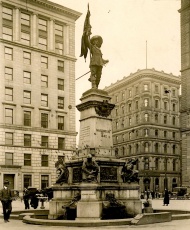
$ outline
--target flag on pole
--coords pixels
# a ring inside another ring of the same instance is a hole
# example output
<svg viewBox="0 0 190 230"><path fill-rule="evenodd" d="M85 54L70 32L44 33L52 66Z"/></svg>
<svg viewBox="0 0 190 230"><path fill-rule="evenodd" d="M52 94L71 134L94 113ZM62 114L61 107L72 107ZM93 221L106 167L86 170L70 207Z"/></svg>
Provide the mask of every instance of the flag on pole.
<svg viewBox="0 0 190 230"><path fill-rule="evenodd" d="M80 57L84 56L86 62L86 58L88 53L88 47L89 37L91 34L90 16L89 4L88 3L88 8L84 24L83 33L81 41L81 52Z"/></svg>

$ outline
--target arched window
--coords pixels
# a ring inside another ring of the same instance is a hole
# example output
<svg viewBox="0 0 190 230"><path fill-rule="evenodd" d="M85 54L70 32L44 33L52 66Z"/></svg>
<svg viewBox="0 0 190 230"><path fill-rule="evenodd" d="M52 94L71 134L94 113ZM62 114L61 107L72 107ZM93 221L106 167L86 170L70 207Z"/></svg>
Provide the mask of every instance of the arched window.
<svg viewBox="0 0 190 230"><path fill-rule="evenodd" d="M144 169L147 170L149 169L149 158L144 158Z"/></svg>
<svg viewBox="0 0 190 230"><path fill-rule="evenodd" d="M159 170L159 158L156 158L155 161L155 170Z"/></svg>
<svg viewBox="0 0 190 230"><path fill-rule="evenodd" d="M167 124L167 115L164 115L164 124Z"/></svg>
<svg viewBox="0 0 190 230"><path fill-rule="evenodd" d="M148 99L144 99L144 106L147 107L148 107L149 101Z"/></svg>
<svg viewBox="0 0 190 230"><path fill-rule="evenodd" d="M158 123L158 114L155 114L155 122Z"/></svg>
<svg viewBox="0 0 190 230"><path fill-rule="evenodd" d="M172 148L172 153L175 154L176 152L176 145L173 145Z"/></svg>
<svg viewBox="0 0 190 230"><path fill-rule="evenodd" d="M145 152L149 152L149 143L147 142L145 142L144 145Z"/></svg>
<svg viewBox="0 0 190 230"><path fill-rule="evenodd" d="M139 153L139 146L140 145L136 144L136 153Z"/></svg>
<svg viewBox="0 0 190 230"><path fill-rule="evenodd" d="M125 147L123 145L122 149L123 157L125 154Z"/></svg>
<svg viewBox="0 0 190 230"><path fill-rule="evenodd" d="M149 117L148 113L145 113L144 118L145 116L145 118L146 123L149 119Z"/></svg>
<svg viewBox="0 0 190 230"><path fill-rule="evenodd" d="M158 137L158 130L155 130L155 136Z"/></svg>
<svg viewBox="0 0 190 230"><path fill-rule="evenodd" d="M176 123L176 119L174 115L172 120L174 121L172 121L174 126Z"/></svg>
<svg viewBox="0 0 190 230"><path fill-rule="evenodd" d="M166 155L167 151L167 144L164 144L164 152Z"/></svg>
<svg viewBox="0 0 190 230"><path fill-rule="evenodd" d="M158 143L155 143L155 153L158 153Z"/></svg>
<svg viewBox="0 0 190 230"><path fill-rule="evenodd" d="M173 171L176 171L176 159L173 159Z"/></svg>
<svg viewBox="0 0 190 230"><path fill-rule="evenodd" d="M132 147L133 146L129 145L129 155L133 154L132 153Z"/></svg>

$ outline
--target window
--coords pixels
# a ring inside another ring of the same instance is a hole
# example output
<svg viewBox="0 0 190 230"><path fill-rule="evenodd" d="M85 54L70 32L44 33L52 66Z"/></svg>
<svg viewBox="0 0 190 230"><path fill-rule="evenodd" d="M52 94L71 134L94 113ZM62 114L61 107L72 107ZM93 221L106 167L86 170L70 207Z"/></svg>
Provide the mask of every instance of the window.
<svg viewBox="0 0 190 230"><path fill-rule="evenodd" d="M176 161L177 160L173 159L173 171L176 171Z"/></svg>
<svg viewBox="0 0 190 230"><path fill-rule="evenodd" d="M48 128L48 114L44 113L41 113L41 127L44 128Z"/></svg>
<svg viewBox="0 0 190 230"><path fill-rule="evenodd" d="M136 131L136 137L140 136L139 135L139 133L137 129Z"/></svg>
<svg viewBox="0 0 190 230"><path fill-rule="evenodd" d="M47 70L48 66L48 57L42 56L41 57L41 66L42 68L46 68Z"/></svg>
<svg viewBox="0 0 190 230"><path fill-rule="evenodd" d="M64 97L58 97L58 108L60 109L64 109Z"/></svg>
<svg viewBox="0 0 190 230"><path fill-rule="evenodd" d="M29 111L24 111L24 126L31 126L31 112Z"/></svg>
<svg viewBox="0 0 190 230"><path fill-rule="evenodd" d="M159 90L158 85L155 85L155 93L158 93Z"/></svg>
<svg viewBox="0 0 190 230"><path fill-rule="evenodd" d="M13 133L7 132L5 134L5 145L13 145Z"/></svg>
<svg viewBox="0 0 190 230"><path fill-rule="evenodd" d="M46 87L47 89L48 85L48 76L44 75L41 75L41 85L42 87Z"/></svg>
<svg viewBox="0 0 190 230"><path fill-rule="evenodd" d="M48 107L48 95L44 94L41 94L41 106Z"/></svg>
<svg viewBox="0 0 190 230"><path fill-rule="evenodd" d="M158 123L158 114L155 114L155 122Z"/></svg>
<svg viewBox="0 0 190 230"><path fill-rule="evenodd" d="M155 143L155 153L158 153L159 147L158 143Z"/></svg>
<svg viewBox="0 0 190 230"><path fill-rule="evenodd" d="M129 97L133 96L132 95L132 91L130 89L129 91Z"/></svg>
<svg viewBox="0 0 190 230"><path fill-rule="evenodd" d="M175 154L176 154L176 145L173 145L172 148L172 153Z"/></svg>
<svg viewBox="0 0 190 230"><path fill-rule="evenodd" d="M62 79L58 78L58 90L60 90L64 91L64 79Z"/></svg>
<svg viewBox="0 0 190 230"><path fill-rule="evenodd" d="M149 159L148 158L144 158L144 170L148 170L149 168Z"/></svg>
<svg viewBox="0 0 190 230"><path fill-rule="evenodd" d="M62 61L58 60L58 70L64 72L64 61Z"/></svg>
<svg viewBox="0 0 190 230"><path fill-rule="evenodd" d="M31 135L29 134L24 134L24 146L29 147L31 146Z"/></svg>
<svg viewBox="0 0 190 230"><path fill-rule="evenodd" d="M125 98L125 93L123 91L122 96L123 101Z"/></svg>
<svg viewBox="0 0 190 230"><path fill-rule="evenodd" d="M48 155L41 155L41 166L46 167L48 167Z"/></svg>
<svg viewBox="0 0 190 230"><path fill-rule="evenodd" d="M117 121L116 124L116 129L118 129L119 125Z"/></svg>
<svg viewBox="0 0 190 230"><path fill-rule="evenodd" d="M116 96L116 102L118 102L118 96Z"/></svg>
<svg viewBox="0 0 190 230"><path fill-rule="evenodd" d="M31 166L31 154L25 153L24 154L24 166Z"/></svg>
<svg viewBox="0 0 190 230"><path fill-rule="evenodd" d="M140 87L136 86L136 91L135 89L137 95L139 92L139 88Z"/></svg>
<svg viewBox="0 0 190 230"><path fill-rule="evenodd" d="M146 112L144 116L145 118L146 123L149 119L149 116Z"/></svg>
<svg viewBox="0 0 190 230"><path fill-rule="evenodd" d="M31 84L31 73L29 72L24 71L23 74L23 82L27 84Z"/></svg>
<svg viewBox="0 0 190 230"><path fill-rule="evenodd" d="M140 116L136 115L136 124L140 123L139 122L139 117Z"/></svg>
<svg viewBox="0 0 190 230"><path fill-rule="evenodd" d="M13 153L5 153L5 165L13 165Z"/></svg>
<svg viewBox="0 0 190 230"><path fill-rule="evenodd" d="M149 101L148 99L144 99L144 106L147 107L148 107Z"/></svg>
<svg viewBox="0 0 190 230"><path fill-rule="evenodd" d="M174 133L173 131L172 134L173 139L175 139L176 135L175 131Z"/></svg>
<svg viewBox="0 0 190 230"><path fill-rule="evenodd" d="M31 53L27 52L24 51L23 54L23 60L24 64L26 64L30 65L31 63Z"/></svg>
<svg viewBox="0 0 190 230"><path fill-rule="evenodd" d="M132 138L132 132L129 132L129 140L133 139Z"/></svg>
<svg viewBox="0 0 190 230"><path fill-rule="evenodd" d="M12 28L4 27L3 28L3 39L5 39L11 41L12 41L13 35L13 29Z"/></svg>
<svg viewBox="0 0 190 230"><path fill-rule="evenodd" d="M164 152L166 155L167 151L167 144L164 144Z"/></svg>
<svg viewBox="0 0 190 230"><path fill-rule="evenodd" d="M158 108L159 106L159 101L157 100L155 100L155 108Z"/></svg>
<svg viewBox="0 0 190 230"><path fill-rule="evenodd" d="M63 37L63 26L61 25L55 24L55 35L57 35L61 37Z"/></svg>
<svg viewBox="0 0 190 230"><path fill-rule="evenodd" d="M144 133L145 137L148 137L149 130L148 129L144 129Z"/></svg>
<svg viewBox="0 0 190 230"><path fill-rule="evenodd" d="M55 52L61 55L63 55L63 42L57 41L55 43Z"/></svg>
<svg viewBox="0 0 190 230"><path fill-rule="evenodd" d="M12 21L13 17L13 13L12 9L5 7L3 7L3 19L6 19Z"/></svg>
<svg viewBox="0 0 190 230"><path fill-rule="evenodd" d="M65 156L58 156L58 161L63 161L64 163L65 159Z"/></svg>
<svg viewBox="0 0 190 230"><path fill-rule="evenodd" d="M9 47L5 47L5 59L9 60L13 60L13 49Z"/></svg>
<svg viewBox="0 0 190 230"><path fill-rule="evenodd" d="M47 38L45 38L39 37L39 48L46 50L47 50Z"/></svg>
<svg viewBox="0 0 190 230"><path fill-rule="evenodd" d="M174 103L172 105L174 113L176 110L176 104Z"/></svg>
<svg viewBox="0 0 190 230"><path fill-rule="evenodd" d="M129 118L129 126L131 126L132 120L133 119Z"/></svg>
<svg viewBox="0 0 190 230"><path fill-rule="evenodd" d="M173 115L172 122L174 126L176 123L176 119Z"/></svg>
<svg viewBox="0 0 190 230"><path fill-rule="evenodd" d="M159 158L156 158L155 161L155 170L159 170Z"/></svg>
<svg viewBox="0 0 190 230"><path fill-rule="evenodd" d="M31 104L31 92L29 91L24 91L23 102L25 104Z"/></svg>
<svg viewBox="0 0 190 230"><path fill-rule="evenodd" d="M58 116L58 130L64 130L64 116Z"/></svg>
<svg viewBox="0 0 190 230"><path fill-rule="evenodd" d="M139 144L136 144L136 153L139 153Z"/></svg>
<svg viewBox="0 0 190 230"><path fill-rule="evenodd" d="M32 175L24 175L23 178L23 186L26 188L30 186L32 186Z"/></svg>
<svg viewBox="0 0 190 230"><path fill-rule="evenodd" d="M58 137L58 149L62 150L65 149L65 138Z"/></svg>
<svg viewBox="0 0 190 230"><path fill-rule="evenodd" d="M132 147L133 146L129 145L129 155L133 154L132 153Z"/></svg>
<svg viewBox="0 0 190 230"><path fill-rule="evenodd" d="M116 116L118 116L118 109L116 107L115 112Z"/></svg>
<svg viewBox="0 0 190 230"><path fill-rule="evenodd" d="M21 13L21 24L23 25L30 26L30 15L23 13Z"/></svg>
<svg viewBox="0 0 190 230"><path fill-rule="evenodd" d="M137 110L139 106L138 105L138 101L136 101L136 108Z"/></svg>
<svg viewBox="0 0 190 230"><path fill-rule="evenodd" d="M164 109L167 110L167 102L164 102Z"/></svg>
<svg viewBox="0 0 190 230"><path fill-rule="evenodd" d="M5 123L8 124L13 124L13 109L5 108Z"/></svg>
<svg viewBox="0 0 190 230"><path fill-rule="evenodd" d="M122 154L124 157L125 153L125 147L123 145L122 150Z"/></svg>
<svg viewBox="0 0 190 230"><path fill-rule="evenodd" d="M148 91L148 84L144 84L144 91Z"/></svg>
<svg viewBox="0 0 190 230"><path fill-rule="evenodd" d="M167 131L164 131L164 138L167 138Z"/></svg>
<svg viewBox="0 0 190 230"><path fill-rule="evenodd" d="M131 106L132 108L131 104L131 102L128 106L129 113L131 110Z"/></svg>
<svg viewBox="0 0 190 230"><path fill-rule="evenodd" d="M48 136L42 136L41 139L41 146L44 147L48 148Z"/></svg>
<svg viewBox="0 0 190 230"><path fill-rule="evenodd" d="M167 124L167 115L164 115L164 124Z"/></svg>
<svg viewBox="0 0 190 230"><path fill-rule="evenodd" d="M121 108L122 114L126 113L125 112L125 109L123 105Z"/></svg>
<svg viewBox="0 0 190 230"><path fill-rule="evenodd" d="M5 90L5 100L8 101L13 101L13 89L11 88L6 87Z"/></svg>
<svg viewBox="0 0 190 230"><path fill-rule="evenodd" d="M25 32L21 32L21 42L27 45L30 45L30 34Z"/></svg>
<svg viewBox="0 0 190 230"><path fill-rule="evenodd" d="M39 30L47 31L47 21L43 19L40 19L39 17L38 22Z"/></svg>
<svg viewBox="0 0 190 230"><path fill-rule="evenodd" d="M155 130L155 136L158 137L158 130Z"/></svg>
<svg viewBox="0 0 190 230"><path fill-rule="evenodd" d="M8 67L5 67L5 79L11 81L13 80L13 69Z"/></svg>
<svg viewBox="0 0 190 230"><path fill-rule="evenodd" d="M43 189L49 187L49 175L41 175L41 189Z"/></svg>
<svg viewBox="0 0 190 230"><path fill-rule="evenodd" d="M176 90L174 88L172 91L172 96L175 97L176 95Z"/></svg>

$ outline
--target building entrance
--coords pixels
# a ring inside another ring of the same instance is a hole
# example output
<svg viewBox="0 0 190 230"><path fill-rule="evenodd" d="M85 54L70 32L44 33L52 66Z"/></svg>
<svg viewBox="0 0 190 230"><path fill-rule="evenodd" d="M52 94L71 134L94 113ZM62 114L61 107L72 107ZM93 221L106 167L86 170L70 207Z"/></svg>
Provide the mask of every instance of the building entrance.
<svg viewBox="0 0 190 230"><path fill-rule="evenodd" d="M14 189L14 184L15 174L4 174L4 181L7 180L9 181L9 187L10 189Z"/></svg>

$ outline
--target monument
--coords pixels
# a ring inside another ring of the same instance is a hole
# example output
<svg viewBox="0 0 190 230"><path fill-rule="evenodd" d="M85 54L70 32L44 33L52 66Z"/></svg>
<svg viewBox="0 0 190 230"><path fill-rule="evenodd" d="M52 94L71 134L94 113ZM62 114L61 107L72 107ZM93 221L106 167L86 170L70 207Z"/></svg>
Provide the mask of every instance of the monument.
<svg viewBox="0 0 190 230"><path fill-rule="evenodd" d="M115 105L110 103L110 97L108 93L98 88L102 73L102 68L109 61L103 59L101 50L100 50L103 40L101 36L97 35L90 38L91 33L90 16L90 12L88 8L83 31L81 50L81 56L87 57L88 51L90 51L90 70L91 74L89 80L91 83L91 88L82 94L81 101L77 108L80 112L80 126L78 152L78 158L65 162L57 162L56 165L58 172L58 178L56 182L53 186L53 198L50 203L48 219L57 219L62 217L73 204L76 211L76 220L99 220L103 218L109 218L109 210L122 210L124 216L133 217L142 212L142 204L140 200L140 194L138 182L138 172L134 170L135 161L130 159L129 163L117 158L113 149L112 130L112 123L110 115Z"/></svg>

